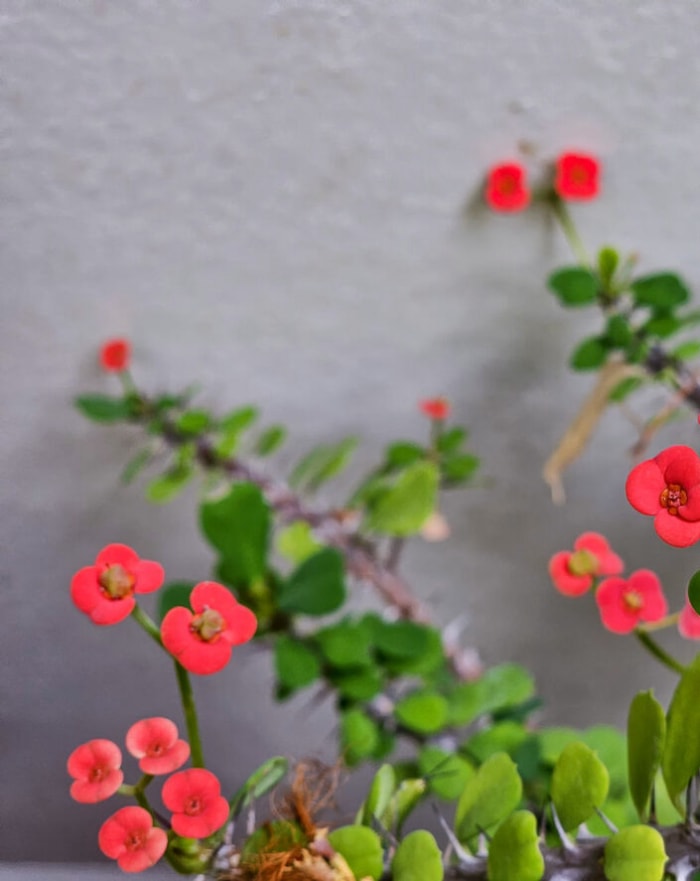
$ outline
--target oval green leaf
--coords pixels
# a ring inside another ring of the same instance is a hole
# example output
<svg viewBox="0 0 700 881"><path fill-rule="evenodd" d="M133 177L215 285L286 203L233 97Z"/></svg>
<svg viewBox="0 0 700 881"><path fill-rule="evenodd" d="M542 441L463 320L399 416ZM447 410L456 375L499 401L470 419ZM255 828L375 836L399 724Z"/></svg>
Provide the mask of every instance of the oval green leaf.
<svg viewBox="0 0 700 881"><path fill-rule="evenodd" d="M372 755L379 745L379 730L375 722L359 709L352 709L341 714L340 721L340 739L341 751L347 765L352 766L357 764L364 759Z"/></svg>
<svg viewBox="0 0 700 881"><path fill-rule="evenodd" d="M304 643L285 635L281 635L275 643L274 660L278 681L288 689L298 689L310 684L318 679L321 673L321 664L317 654Z"/></svg>
<svg viewBox="0 0 700 881"><path fill-rule="evenodd" d="M690 577L687 592L687 596L691 606L700 615L700 569Z"/></svg>
<svg viewBox="0 0 700 881"><path fill-rule="evenodd" d="M344 565L343 559L338 551L332 548L324 548L301 563L281 586L278 601L279 607L283 610L291 613L311 615L323 615L331 613L340 607L345 599Z"/></svg>
<svg viewBox="0 0 700 881"><path fill-rule="evenodd" d="M700 768L700 738L696 736L689 736L689 732L700 732L700 655L698 655L681 676L673 696L667 716L666 736L661 764L664 781L670 798L680 813L684 815L684 807L681 795L691 779Z"/></svg>
<svg viewBox="0 0 700 881"><path fill-rule="evenodd" d="M481 831L491 833L518 805L522 796L522 782L514 763L506 753L499 753L490 757L467 783L458 803L455 816L455 830L460 841L470 845Z"/></svg>
<svg viewBox="0 0 700 881"><path fill-rule="evenodd" d="M408 536L418 531L435 508L437 497L439 478L439 471L433 463L420 461L405 469L392 487L380 494L369 511L366 525L371 530L389 535Z"/></svg>
<svg viewBox="0 0 700 881"><path fill-rule="evenodd" d="M607 356L607 348L600 338L596 337L591 337L583 340L574 351L570 360L570 364L573 369L581 371L597 369L604 364Z"/></svg>
<svg viewBox="0 0 700 881"><path fill-rule="evenodd" d="M586 306L596 301L598 287L596 278L589 270L579 267L562 268L553 273L547 281L548 286L555 294L564 306Z"/></svg>
<svg viewBox="0 0 700 881"><path fill-rule="evenodd" d="M449 706L445 697L435 692L427 690L421 690L408 695L397 703L394 710L397 720L406 728L419 734L433 734L441 730L448 720Z"/></svg>
<svg viewBox="0 0 700 881"><path fill-rule="evenodd" d="M647 809L662 755L666 728L665 712L651 690L636 695L630 706L627 729L628 771L630 792L640 819L646 821L648 814Z"/></svg>
<svg viewBox="0 0 700 881"><path fill-rule="evenodd" d="M565 747L555 764L551 786L551 796L564 829L568 831L575 829L589 818L605 801L609 787L609 773L594 751L581 742L574 742Z"/></svg>
<svg viewBox="0 0 700 881"><path fill-rule="evenodd" d="M396 777L393 767L387 763L379 768L374 777L367 797L358 814L357 822L367 826L371 826L375 818L385 826L384 815L389 805L396 788Z"/></svg>
<svg viewBox="0 0 700 881"><path fill-rule="evenodd" d="M465 759L457 754L447 752L437 747L427 746L421 750L418 756L418 763L421 773L427 781L430 791L438 797L448 800L458 799L463 792L467 782L475 773L473 766Z"/></svg>
<svg viewBox="0 0 700 881"><path fill-rule="evenodd" d="M632 283L631 288L636 304L660 308L671 308L687 302L690 298L690 292L680 277L672 273L660 273L641 277Z"/></svg>
<svg viewBox="0 0 700 881"><path fill-rule="evenodd" d="M662 881L667 858L663 838L657 830L645 825L638 825L624 828L612 836L606 845L604 855L604 865L605 877L610 881Z"/></svg>
<svg viewBox="0 0 700 881"><path fill-rule="evenodd" d="M544 874L545 864L539 845L536 818L530 811L521 810L514 813L503 822L494 835L489 847L488 860L488 881L540 881Z"/></svg>
<svg viewBox="0 0 700 881"><path fill-rule="evenodd" d="M233 584L248 584L264 575L267 567L268 542L270 529L270 511L259 488L251 483L238 483L223 497L205 500L200 507L199 516L200 528L209 542L226 561L226 571Z"/></svg>
<svg viewBox="0 0 700 881"><path fill-rule="evenodd" d="M343 856L354 876L358 879L372 878L374 881L378 881L383 871L383 853L381 841L376 832L365 826L351 825L338 828L329 833L328 840L334 849Z"/></svg>
<svg viewBox="0 0 700 881"><path fill-rule="evenodd" d="M406 836L401 842L398 847L392 863L392 881L443 881L444 873L441 852L433 836L425 830L417 830Z"/></svg>

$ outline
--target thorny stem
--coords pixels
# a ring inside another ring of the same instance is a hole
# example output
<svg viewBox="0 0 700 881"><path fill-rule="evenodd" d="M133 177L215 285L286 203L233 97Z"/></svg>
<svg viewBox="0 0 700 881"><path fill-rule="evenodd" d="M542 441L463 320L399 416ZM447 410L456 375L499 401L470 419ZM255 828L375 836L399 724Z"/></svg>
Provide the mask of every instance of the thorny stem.
<svg viewBox="0 0 700 881"><path fill-rule="evenodd" d="M195 703L190 680L187 671L179 662L175 661L175 668L188 735L191 751L192 763L195 768L201 768L205 767Z"/></svg>
<svg viewBox="0 0 700 881"><path fill-rule="evenodd" d="M667 652L653 639L649 633L638 628L633 632L642 645L660 662L673 671L679 674L683 674L686 668L676 659Z"/></svg>

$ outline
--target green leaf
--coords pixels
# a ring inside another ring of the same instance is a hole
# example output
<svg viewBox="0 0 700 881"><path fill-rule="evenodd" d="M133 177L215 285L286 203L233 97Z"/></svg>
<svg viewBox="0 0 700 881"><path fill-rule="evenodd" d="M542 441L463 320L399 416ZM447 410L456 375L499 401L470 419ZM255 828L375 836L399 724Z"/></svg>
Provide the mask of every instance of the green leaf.
<svg viewBox="0 0 700 881"><path fill-rule="evenodd" d="M434 628L426 628L426 634L423 651L409 658L385 658L385 664L388 671L394 675L407 675L428 676L437 672L445 665L445 655L441 637L439 631Z"/></svg>
<svg viewBox="0 0 700 881"><path fill-rule="evenodd" d="M555 765L552 778L551 789L552 798L563 827L568 831L576 828L590 817L605 802L609 787L609 774L607 769L593 751L582 742L575 742L565 747Z"/></svg>
<svg viewBox="0 0 700 881"><path fill-rule="evenodd" d="M413 811L419 804L423 798L427 789L427 783L424 779L420 778L409 778L401 780L397 789L391 800L387 813L387 822L389 830L400 836L403 825Z"/></svg>
<svg viewBox="0 0 700 881"><path fill-rule="evenodd" d="M303 642L292 638L286 635L281 635L275 642L274 660L277 677L279 682L288 689L293 690L307 686L317 680L321 674L321 663L316 653Z"/></svg>
<svg viewBox="0 0 700 881"><path fill-rule="evenodd" d="M252 405L248 405L241 408L236 409L219 419L218 423L218 427L222 432L231 433L240 433L251 425L258 417L258 409Z"/></svg>
<svg viewBox="0 0 700 881"><path fill-rule="evenodd" d="M409 834L400 842L393 859L391 869L392 881L444 881L444 872L441 852L433 836L425 830L417 830Z"/></svg>
<svg viewBox="0 0 700 881"><path fill-rule="evenodd" d="M625 735L614 727L605 725L596 725L579 733L577 739L581 740L591 749L597 753L598 757L607 769L610 777L610 787L608 798L625 798L629 792L627 768L627 745Z"/></svg>
<svg viewBox="0 0 700 881"><path fill-rule="evenodd" d="M376 696L382 689L384 681L381 671L374 666L348 672L334 672L328 674L330 680L341 696L352 701L366 701Z"/></svg>
<svg viewBox="0 0 700 881"><path fill-rule="evenodd" d="M271 454L281 446L286 437L286 429L280 425L273 425L264 431L259 437L255 446L255 453L260 456L266 456Z"/></svg>
<svg viewBox="0 0 700 881"><path fill-rule="evenodd" d="M605 877L610 881L663 881L667 857L663 838L657 830L645 825L628 826L614 834L606 844L604 855L604 865Z"/></svg>
<svg viewBox="0 0 700 881"><path fill-rule="evenodd" d="M621 315L617 314L611 316L608 320L605 335L610 344L616 347L624 348L631 342L633 335L630 325L627 319Z"/></svg>
<svg viewBox="0 0 700 881"><path fill-rule="evenodd" d="M248 584L264 575L267 567L268 542L270 527L270 511L259 488L251 483L241 483L234 485L222 498L205 500L200 507L199 516L200 528L209 542L225 559L227 576L235 584Z"/></svg>
<svg viewBox="0 0 700 881"><path fill-rule="evenodd" d="M332 548L324 548L301 563L281 586L279 596L279 608L292 614L323 615L328 614L339 608L345 600L344 566L342 557L338 551Z"/></svg>
<svg viewBox="0 0 700 881"><path fill-rule="evenodd" d="M128 400L122 397L117 398L99 394L88 394L80 396L75 399L75 405L85 416L93 421L104 423L118 422L129 418L131 411Z"/></svg>
<svg viewBox="0 0 700 881"><path fill-rule="evenodd" d="M590 337L583 340L574 351L570 359L570 366L575 370L583 371L596 369L604 364L607 357L607 348L599 337Z"/></svg>
<svg viewBox="0 0 700 881"><path fill-rule="evenodd" d="M365 826L372 826L374 819L378 820L382 825L387 826L384 817L397 785L396 777L393 767L387 763L379 768L374 777L367 796L358 813L357 822Z"/></svg>
<svg viewBox="0 0 700 881"><path fill-rule="evenodd" d="M671 353L672 357L685 361L692 360L700 355L700 341L688 341L677 346Z"/></svg>
<svg viewBox="0 0 700 881"><path fill-rule="evenodd" d="M172 582L162 587L158 593L158 601L157 608L158 620L161 621L169 610L176 607L180 607L190 608L189 597L196 582Z"/></svg>
<svg viewBox="0 0 700 881"><path fill-rule="evenodd" d="M495 753L504 752L513 755L518 748L527 739L527 733L522 724L511 721L507 721L483 729L474 734L461 748L469 757L481 763Z"/></svg>
<svg viewBox="0 0 700 881"><path fill-rule="evenodd" d="M148 501L157 504L163 504L167 503L177 496L194 474L193 468L188 466L177 466L154 478L146 485L145 496Z"/></svg>
<svg viewBox="0 0 700 881"><path fill-rule="evenodd" d="M323 483L339 474L347 465L357 445L358 439L354 437L348 437L335 444L329 445L320 445L311 450L296 466L289 478L290 487L297 488L304 487L314 491Z"/></svg>
<svg viewBox="0 0 700 881"><path fill-rule="evenodd" d="M311 526L303 521L296 521L278 532L276 538L276 549L279 554L295 564L299 564L320 550L322 546L314 537Z"/></svg>
<svg viewBox="0 0 700 881"><path fill-rule="evenodd" d="M468 845L483 831L489 834L517 807L522 796L522 782L515 765L506 753L497 753L489 758L468 782L458 802L455 817L455 830L460 841Z"/></svg>
<svg viewBox="0 0 700 881"><path fill-rule="evenodd" d="M421 461L406 468L399 477L394 485L379 496L369 511L367 519L367 528L389 535L407 536L417 532L435 509L438 489L439 475L436 466L432 463Z"/></svg>
<svg viewBox="0 0 700 881"><path fill-rule="evenodd" d="M644 324L642 329L645 334L658 337L663 339L672 335L681 329L683 325L682 321L674 315L661 314L654 316Z"/></svg>
<svg viewBox="0 0 700 881"><path fill-rule="evenodd" d="M666 720L664 710L651 691L638 693L632 701L628 716L627 737L629 780L630 791L640 819L646 821L648 814L647 809L662 756L666 727Z"/></svg>
<svg viewBox="0 0 700 881"><path fill-rule="evenodd" d="M145 448L137 453L133 458L129 460L123 470L120 479L123 484L127 485L133 482L138 475L150 461L153 454L151 448Z"/></svg>
<svg viewBox="0 0 700 881"><path fill-rule="evenodd" d="M479 467L481 461L479 457L467 453L449 456L445 458L442 464L442 473L445 480L452 482L460 482L465 481L471 477Z"/></svg>
<svg viewBox="0 0 700 881"><path fill-rule="evenodd" d="M429 627L410 621L401 620L394 622L388 622L377 618L372 627L372 640L377 649L383 654L392 658L407 659L413 659L419 657L427 648Z"/></svg>
<svg viewBox="0 0 700 881"><path fill-rule="evenodd" d="M579 267L563 268L555 272L550 276L547 282L548 286L555 294L564 306L584 306L595 302L597 297L598 289L597 281L593 273L586 269Z"/></svg>
<svg viewBox="0 0 700 881"><path fill-rule="evenodd" d="M372 664L372 658L370 652L370 635L367 628L358 623L353 623L345 621L325 628L316 632L314 636L326 661L334 667L345 668L364 667Z"/></svg>
<svg viewBox="0 0 700 881"><path fill-rule="evenodd" d="M700 614L700 570L697 570L691 577L688 584L687 595L688 600L694 611Z"/></svg>
<svg viewBox="0 0 700 881"><path fill-rule="evenodd" d="M450 711L450 720L452 724L465 725L482 715L501 709L518 705L530 698L534 692L534 680L530 673L518 664L506 663L488 669L478 681L460 684L449 695Z"/></svg>
<svg viewBox="0 0 700 881"><path fill-rule="evenodd" d="M700 655L698 655L682 674L674 693L668 710L666 736L661 765L663 776L670 798L681 814L685 812L680 796L692 778L700 767L700 737L689 736L689 732L700 732Z"/></svg>
<svg viewBox="0 0 700 881"><path fill-rule="evenodd" d="M635 280L630 286L637 304L646 306L666 308L671 308L687 302L690 298L690 293L680 277L672 273L660 273L641 277Z"/></svg>
<svg viewBox="0 0 700 881"><path fill-rule="evenodd" d="M198 435L207 429L211 423L211 417L208 411L199 409L188 411L180 415L176 422L177 429L184 434L191 435Z"/></svg>
<svg viewBox="0 0 700 881"><path fill-rule="evenodd" d="M346 763L350 767L371 756L379 745L379 730L377 724L359 709L352 709L340 714L340 737L341 751Z"/></svg>
<svg viewBox="0 0 700 881"><path fill-rule="evenodd" d="M489 846L488 859L488 881L540 881L544 874L545 866L544 858L540 849L537 828L537 820L531 812L523 810L512 813L496 831Z"/></svg>
<svg viewBox="0 0 700 881"><path fill-rule="evenodd" d="M606 289L609 288L619 263L619 254L614 248L607 246L599 250L598 259L598 270L603 285Z"/></svg>
<svg viewBox="0 0 700 881"><path fill-rule="evenodd" d="M426 454L426 450L421 446L413 442L407 441L399 441L392 444L386 449L385 456L386 465L391 470L395 470L403 468L420 460L425 458Z"/></svg>
<svg viewBox="0 0 700 881"><path fill-rule="evenodd" d="M288 773L289 761L283 757L275 757L266 761L253 772L230 800L231 814L233 820L245 805L262 796L275 787Z"/></svg>
<svg viewBox="0 0 700 881"><path fill-rule="evenodd" d="M443 728L448 718L449 706L445 697L435 692L428 690L421 690L412 693L400 700L395 706L395 716L402 725L410 730L420 734L434 734Z"/></svg>
<svg viewBox="0 0 700 881"><path fill-rule="evenodd" d="M627 396L642 386L644 382L644 378L632 376L624 379L616 385L609 395L608 400L612 402L619 403L626 399Z"/></svg>
<svg viewBox="0 0 700 881"><path fill-rule="evenodd" d="M359 825L339 827L328 834L328 840L333 848L343 856L353 874L356 879L364 879L368 877L378 881L383 871L383 851L380 838L372 829Z"/></svg>
<svg viewBox="0 0 700 881"><path fill-rule="evenodd" d="M442 455L456 452L463 444L467 437L467 431L463 428L458 426L449 429L440 434L437 440L437 449Z"/></svg>
<svg viewBox="0 0 700 881"><path fill-rule="evenodd" d="M467 760L455 753L450 753L433 746L426 746L418 753L418 762L421 773L425 778L432 793L441 798L448 800L453 800L460 797L468 780L472 778L475 772L473 767Z"/></svg>

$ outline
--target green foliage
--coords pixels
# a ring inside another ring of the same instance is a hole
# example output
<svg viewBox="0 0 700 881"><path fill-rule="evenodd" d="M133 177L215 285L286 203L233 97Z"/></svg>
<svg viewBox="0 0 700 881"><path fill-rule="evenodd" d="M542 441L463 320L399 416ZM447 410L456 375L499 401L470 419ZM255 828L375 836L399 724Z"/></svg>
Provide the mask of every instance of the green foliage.
<svg viewBox="0 0 700 881"><path fill-rule="evenodd" d="M226 577L233 585L250 583L264 576L266 570L271 517L269 508L257 486L249 483L237 483L223 497L205 500L201 505L199 513L200 527L208 541L219 553L225 562Z"/></svg>
<svg viewBox="0 0 700 881"><path fill-rule="evenodd" d="M260 456L266 456L271 454L277 450L283 443L286 437L286 429L280 425L273 425L264 431L257 440L255 447L255 453Z"/></svg>
<svg viewBox="0 0 700 881"><path fill-rule="evenodd" d="M387 449L385 455L385 471L401 470L403 468L425 458L427 452L424 447L410 441L399 441L390 445Z"/></svg>
<svg viewBox="0 0 700 881"><path fill-rule="evenodd" d="M430 791L435 795L446 800L453 800L459 798L465 787L467 782L475 773L473 765L461 756L455 753L449 753L435 746L426 746L418 753L418 764L421 773L426 780Z"/></svg>
<svg viewBox="0 0 700 881"><path fill-rule="evenodd" d="M433 734L441 730L447 721L449 708L446 698L440 694L430 690L425 689L411 693L399 701L395 707L395 715L400 724L412 731L424 735Z"/></svg>
<svg viewBox="0 0 700 881"><path fill-rule="evenodd" d="M427 789L427 782L422 778L409 778L401 780L389 803L385 816L388 829L393 831L396 835L400 835L404 823L422 799Z"/></svg>
<svg viewBox="0 0 700 881"><path fill-rule="evenodd" d="M338 551L332 548L324 548L302 562L281 585L278 600L280 609L290 613L315 616L328 614L338 609L345 601L344 563L342 557Z"/></svg>
<svg viewBox="0 0 700 881"><path fill-rule="evenodd" d="M663 838L657 830L645 825L629 826L614 834L606 844L604 858L604 872L608 881L662 881L667 858Z"/></svg>
<svg viewBox="0 0 700 881"><path fill-rule="evenodd" d="M371 757L380 744L380 736L377 724L362 711L355 708L341 713L340 720L340 737L341 751L348 766L356 765L364 759Z"/></svg>
<svg viewBox="0 0 700 881"><path fill-rule="evenodd" d="M289 478L290 487L315 491L325 482L341 473L349 463L358 441L356 437L348 437L335 444L325 445L320 445L311 450L296 466Z"/></svg>
<svg viewBox="0 0 700 881"><path fill-rule="evenodd" d="M594 752L582 742L574 742L565 747L555 765L552 778L551 791L552 799L562 825L568 831L575 829L592 815L596 809L602 807L608 794L609 784L609 774L607 769Z"/></svg>
<svg viewBox="0 0 700 881"><path fill-rule="evenodd" d="M699 654L681 676L671 701L667 716L667 729L661 764L663 776L670 798L681 814L685 812L680 796L700 767L700 738L696 736L689 736L689 732L700 732L700 656Z"/></svg>
<svg viewBox="0 0 700 881"><path fill-rule="evenodd" d="M121 482L125 485L132 483L141 472L149 463L153 457L153 453L150 448L144 448L128 461L123 470L120 477Z"/></svg>
<svg viewBox="0 0 700 881"><path fill-rule="evenodd" d="M303 521L296 521L278 532L276 538L276 548L279 554L295 564L299 564L318 551L323 546L314 538L310 524Z"/></svg>
<svg viewBox="0 0 700 881"><path fill-rule="evenodd" d="M577 266L560 269L551 274L547 282L548 286L564 306L585 306L596 302L598 291L598 282L593 273L582 267Z"/></svg>
<svg viewBox="0 0 700 881"><path fill-rule="evenodd" d="M186 435L197 436L209 428L211 424L211 417L208 411L200 409L193 409L182 413L175 421L175 426L179 432Z"/></svg>
<svg viewBox="0 0 700 881"><path fill-rule="evenodd" d="M274 662L278 681L283 688L285 693L307 686L317 680L321 674L321 662L317 655L306 643L283 634L278 637L275 643L274 654Z"/></svg>
<svg viewBox="0 0 700 881"><path fill-rule="evenodd" d="M217 439L215 443L215 450L217 454L224 457L232 455L236 451L241 434L254 423L258 416L258 409L251 404L232 411L219 420L216 427L217 431Z"/></svg>
<svg viewBox="0 0 700 881"><path fill-rule="evenodd" d="M631 342L633 337L633 333L628 320L622 315L616 314L611 316L608 320L605 333L605 338L610 345L617 348L626 348Z"/></svg>
<svg viewBox="0 0 700 881"><path fill-rule="evenodd" d="M428 831L418 830L409 834L400 842L391 865L392 881L443 881L444 875L441 852L434 838Z"/></svg>
<svg viewBox="0 0 700 881"><path fill-rule="evenodd" d="M397 786L396 774L391 764L384 764L379 768L374 777L367 796L358 813L356 822L371 827L374 819L378 820L385 828L389 825L386 821L385 815Z"/></svg>
<svg viewBox="0 0 700 881"><path fill-rule="evenodd" d="M189 598L192 590L195 585L195 582L172 582L162 587L158 593L158 619L161 621L169 610L176 607L181 607L190 608Z"/></svg>
<svg viewBox="0 0 700 881"><path fill-rule="evenodd" d="M477 470L480 464L480 458L472 454L466 453L445 456L441 464L441 469L444 480L451 484L464 482L471 478Z"/></svg>
<svg viewBox="0 0 700 881"><path fill-rule="evenodd" d="M683 361L693 360L700 355L700 341L689 341L681 344L672 350L671 355L673 357Z"/></svg>
<svg viewBox="0 0 700 881"><path fill-rule="evenodd" d="M435 509L437 498L439 474L435 465L429 462L421 461L407 467L400 475L393 486L384 490L373 503L368 512L366 523L368 529L389 535L400 536L407 536L417 532Z"/></svg>
<svg viewBox="0 0 700 881"><path fill-rule="evenodd" d="M700 615L700 570L697 570L691 577L688 584L687 592L687 596L691 606Z"/></svg>
<svg viewBox="0 0 700 881"><path fill-rule="evenodd" d="M234 819L243 807L270 791L287 775L289 768L289 761L284 757L275 757L266 761L253 772L230 800L231 815Z"/></svg>
<svg viewBox="0 0 700 881"><path fill-rule="evenodd" d="M633 700L629 710L627 731L628 753L629 785L632 797L639 816L642 821L646 820L648 815L647 809L662 756L666 729L666 720L664 710L654 696L652 691L638 693Z"/></svg>
<svg viewBox="0 0 700 881"><path fill-rule="evenodd" d="M540 881L544 874L545 864L539 845L536 818L531 812L524 810L515 812L505 819L494 835L489 847L488 860L488 881Z"/></svg>
<svg viewBox="0 0 700 881"><path fill-rule="evenodd" d="M526 731L522 724L512 721L505 721L482 729L469 738L460 748L462 752L474 761L483 762L492 755L499 752L505 752L513 757L517 750L521 746L528 736Z"/></svg>
<svg viewBox="0 0 700 881"><path fill-rule="evenodd" d="M378 881L383 871L383 851L380 838L372 829L359 825L351 825L338 828L329 833L328 840L334 849L343 856L356 879L363 879L368 877Z"/></svg>
<svg viewBox="0 0 700 881"><path fill-rule="evenodd" d="M194 475L194 470L191 465L181 464L169 469L164 473L154 478L146 485L145 496L148 501L155 504L165 504L171 501L179 494Z"/></svg>
<svg viewBox="0 0 700 881"><path fill-rule="evenodd" d="M597 369L603 365L607 358L608 350L604 339L600 337L590 337L583 340L574 351L570 360L570 366L575 370L580 371L593 370Z"/></svg>
<svg viewBox="0 0 700 881"><path fill-rule="evenodd" d="M128 419L133 411L129 401L126 397L113 397L100 394L87 394L75 398L75 406L90 420L103 423L112 423Z"/></svg>
<svg viewBox="0 0 700 881"><path fill-rule="evenodd" d="M450 724L465 725L482 716L495 711L518 705L530 698L534 692L534 681L530 673L518 664L505 663L488 669L478 681L458 685L449 693L450 715Z"/></svg>
<svg viewBox="0 0 700 881"><path fill-rule="evenodd" d="M387 622L377 617L371 618L365 619L372 624L372 636L374 644L379 651L390 658L403 659L414 659L420 656L427 648L429 628L424 625L409 621L401 620L394 622Z"/></svg>
<svg viewBox="0 0 700 881"><path fill-rule="evenodd" d="M328 673L328 679L337 690L340 696L350 701L367 701L377 695L382 689L384 685L384 677L380 669L376 667L368 667L346 672L332 671Z"/></svg>
<svg viewBox="0 0 700 881"><path fill-rule="evenodd" d="M598 259L598 271L602 285L606 290L610 289L611 285L619 264L619 254L614 248L607 246L599 250Z"/></svg>
<svg viewBox="0 0 700 881"><path fill-rule="evenodd" d="M488 759L468 782L458 802L455 817L455 828L457 836L462 843L471 845L480 832L492 833L499 824L517 807L522 796L522 782L515 765L506 753L497 753Z"/></svg>
<svg viewBox="0 0 700 881"><path fill-rule="evenodd" d="M643 377L627 377L615 386L609 396L609 401L616 403L620 403L626 399L630 394L640 388L644 383Z"/></svg>
<svg viewBox="0 0 700 881"><path fill-rule="evenodd" d="M686 303L690 298L690 292L680 277L672 273L658 273L641 277L635 280L630 286L636 304L640 306L647 306L669 309Z"/></svg>
<svg viewBox="0 0 700 881"><path fill-rule="evenodd" d="M359 622L352 622L346 620L318 631L313 635L326 661L335 668L351 668L371 666L373 661L370 651L371 641L369 630Z"/></svg>

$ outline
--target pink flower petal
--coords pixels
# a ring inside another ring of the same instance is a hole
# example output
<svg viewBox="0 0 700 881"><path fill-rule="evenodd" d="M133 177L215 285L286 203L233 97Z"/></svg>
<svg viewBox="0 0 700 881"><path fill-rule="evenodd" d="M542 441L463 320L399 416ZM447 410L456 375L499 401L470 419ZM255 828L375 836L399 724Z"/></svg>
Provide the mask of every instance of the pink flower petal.
<svg viewBox="0 0 700 881"><path fill-rule="evenodd" d="M700 639L700 615L694 609L686 599L686 603L680 615L678 626L679 631L682 636L689 639Z"/></svg>
<svg viewBox="0 0 700 881"><path fill-rule="evenodd" d="M572 597L581 596L589 590L593 583L592 575L579 576L571 574L567 566L572 555L570 551L560 551L551 557L548 567L550 576L557 590L563 594Z"/></svg>
<svg viewBox="0 0 700 881"><path fill-rule="evenodd" d="M686 490L700 483L700 458L692 448L682 445L676 445L668 448L659 453L655 460L663 475L666 484L679 484Z"/></svg>
<svg viewBox="0 0 700 881"><path fill-rule="evenodd" d="M641 513L648 516L656 514L660 508L660 495L666 487L666 482L659 466L656 461L652 459L641 463L632 469L627 479L625 489L627 498L631 506Z"/></svg>
<svg viewBox="0 0 700 881"><path fill-rule="evenodd" d="M149 593L154 591L161 587L164 581L165 575L162 565L158 562L146 560L140 560L133 571L136 577L135 590L138 593Z"/></svg>
<svg viewBox="0 0 700 881"><path fill-rule="evenodd" d="M136 567L139 562L139 558L135 551L126 545L115 543L107 546L98 553L95 564L99 571L114 565L119 565L128 572L134 572Z"/></svg>
<svg viewBox="0 0 700 881"><path fill-rule="evenodd" d="M649 622L658 621L668 613L668 604L660 581L657 575L650 570L638 570L630 575L628 582L628 589L636 592L642 596L643 605L639 612L639 617L642 621Z"/></svg>
<svg viewBox="0 0 700 881"><path fill-rule="evenodd" d="M657 514L654 521L654 526L659 537L667 543L675 547L688 547L700 540L700 521L688 522L677 516L670 515L667 510L662 508Z"/></svg>

